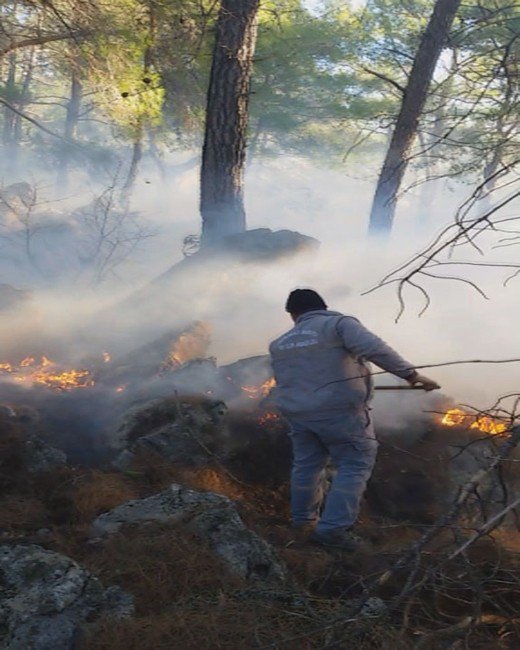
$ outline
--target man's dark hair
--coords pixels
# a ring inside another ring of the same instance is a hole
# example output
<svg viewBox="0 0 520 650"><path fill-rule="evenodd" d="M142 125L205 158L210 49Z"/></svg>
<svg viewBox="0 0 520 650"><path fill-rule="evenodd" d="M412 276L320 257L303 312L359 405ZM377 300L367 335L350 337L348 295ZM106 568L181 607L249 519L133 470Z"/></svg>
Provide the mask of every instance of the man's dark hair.
<svg viewBox="0 0 520 650"><path fill-rule="evenodd" d="M311 289L296 289L290 293L285 306L286 311L295 315L300 315L309 311L318 310L326 310L327 306L322 297L315 291Z"/></svg>

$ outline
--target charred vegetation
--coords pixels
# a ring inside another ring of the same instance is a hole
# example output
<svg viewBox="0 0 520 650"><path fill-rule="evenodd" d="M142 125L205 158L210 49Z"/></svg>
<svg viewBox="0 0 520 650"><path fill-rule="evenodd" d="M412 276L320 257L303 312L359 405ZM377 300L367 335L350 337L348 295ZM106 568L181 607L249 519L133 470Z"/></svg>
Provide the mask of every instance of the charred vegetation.
<svg viewBox="0 0 520 650"><path fill-rule="evenodd" d="M12 392L12 406L2 407L2 463L1 524L4 543L34 544L72 558L107 585L117 585L134 598L136 612L128 621L104 617L84 632L84 648L116 648L137 643L171 645L172 637L184 644L233 642L235 648L284 643L284 647L323 647L327 642L377 648L399 643L401 647L426 647L441 640L463 638L476 645L499 641L507 648L518 633L517 606L510 592L518 584L517 521L511 498L518 489L513 429L504 420L454 409L450 400L437 399L435 410L396 427L378 426L381 448L362 510L359 529L370 546L352 556L313 547L289 526L288 485L291 454L286 422L262 403L271 383L264 356L248 359L226 366L210 363L214 394L197 393L196 382L187 390L141 402L142 392L131 393L115 408L121 393L111 392L106 404L112 415L97 432L105 447L91 458L80 445L92 445L88 428L80 439L73 415L87 409L125 374L144 369L139 379L155 386L186 378L186 368L198 369L190 376L207 386L209 367L190 357L205 350L206 331L197 324L126 356L120 366L96 374L97 384L66 389L42 385L25 389L21 406L21 392ZM224 515L269 546L287 569L288 583L272 591L253 588L214 553L219 547L212 532L205 542L201 531L212 530L197 519L202 511L221 522ZM212 516L207 510L187 511L169 521L127 524L104 541L88 540L93 521L166 493L176 485L200 495L200 499L228 498ZM55 467L34 464L34 454L45 445L71 449L67 440L73 431L78 446L73 467L54 457ZM55 422L41 395L44 390L55 407L71 400L69 429L56 435ZM484 522L496 518L489 531ZM226 400L218 398L218 386Z"/></svg>

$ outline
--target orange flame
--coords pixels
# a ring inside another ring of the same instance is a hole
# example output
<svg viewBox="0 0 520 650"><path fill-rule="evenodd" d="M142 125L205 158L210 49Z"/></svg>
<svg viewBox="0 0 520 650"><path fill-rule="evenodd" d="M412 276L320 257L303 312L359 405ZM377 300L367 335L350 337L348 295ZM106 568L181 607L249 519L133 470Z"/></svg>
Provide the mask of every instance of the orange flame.
<svg viewBox="0 0 520 650"><path fill-rule="evenodd" d="M79 370L73 369L58 373L39 371L34 372L30 375L30 379L35 383L46 385L50 388L54 388L60 390L69 390L75 388L80 388L93 386L95 382L91 378L91 373L87 370Z"/></svg>
<svg viewBox="0 0 520 650"><path fill-rule="evenodd" d="M270 378L262 384L258 386L252 385L246 385L241 387L241 389L246 395L249 399L253 399L255 400L268 395L273 387L277 384L274 378Z"/></svg>
<svg viewBox="0 0 520 650"><path fill-rule="evenodd" d="M20 383L28 383L45 385L50 388L58 390L68 390L93 386L95 383L91 376L91 371L84 369L76 369L64 370L56 368L57 364L45 356L42 356L38 364L34 357L27 357L21 361L16 365L5 363L0 363L0 371L12 373L16 375L15 380Z"/></svg>
<svg viewBox="0 0 520 650"><path fill-rule="evenodd" d="M167 359L162 365L162 370L177 369L189 361L204 356L209 345L210 341L210 331L208 326L202 322L198 322L182 333L172 345Z"/></svg>
<svg viewBox="0 0 520 650"><path fill-rule="evenodd" d="M489 416L470 414L461 409L455 408L447 411L444 415L441 421L442 424L449 427L457 426L464 427L471 429L475 429L488 434L500 434L507 430L506 424L494 419Z"/></svg>
<svg viewBox="0 0 520 650"><path fill-rule="evenodd" d="M280 416L276 413L272 412L267 412L258 418L258 423L263 426L272 423L276 422L280 420Z"/></svg>

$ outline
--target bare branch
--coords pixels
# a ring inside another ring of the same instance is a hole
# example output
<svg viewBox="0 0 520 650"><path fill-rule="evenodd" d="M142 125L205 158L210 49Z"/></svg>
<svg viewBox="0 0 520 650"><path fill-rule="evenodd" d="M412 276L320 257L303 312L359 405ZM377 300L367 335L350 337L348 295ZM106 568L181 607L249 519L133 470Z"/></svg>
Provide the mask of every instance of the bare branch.
<svg viewBox="0 0 520 650"><path fill-rule="evenodd" d="M405 94L405 88L398 83L398 82L391 78L377 71L371 69L365 66L361 66L361 69L370 74L390 84L396 88L401 94Z"/></svg>
<svg viewBox="0 0 520 650"><path fill-rule="evenodd" d="M82 146L77 142L64 137L58 133L50 129L42 124L34 118L30 116L26 113L18 109L5 99L0 96L0 103L7 107L10 110L24 119L30 122L38 128L46 133L51 136L59 139L75 146L80 147Z"/></svg>
<svg viewBox="0 0 520 650"><path fill-rule="evenodd" d="M82 32L74 32L55 34L51 34L36 36L31 38L23 39L19 41L12 41L7 45L0 49L0 58L15 50L27 47L42 45L50 42L54 42L77 38L86 34L83 30Z"/></svg>

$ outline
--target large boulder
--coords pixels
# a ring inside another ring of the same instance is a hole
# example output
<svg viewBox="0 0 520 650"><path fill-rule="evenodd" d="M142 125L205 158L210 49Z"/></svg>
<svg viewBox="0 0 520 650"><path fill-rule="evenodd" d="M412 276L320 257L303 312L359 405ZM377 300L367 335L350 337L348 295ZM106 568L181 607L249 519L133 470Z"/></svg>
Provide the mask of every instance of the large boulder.
<svg viewBox="0 0 520 650"><path fill-rule="evenodd" d="M84 625L103 615L122 617L130 616L133 611L132 598L115 586L105 590L100 581L70 558L35 545L0 546L0 633L3 637L1 646L7 650L67 650L75 647Z"/></svg>
<svg viewBox="0 0 520 650"><path fill-rule="evenodd" d="M67 456L63 451L52 446L36 435L32 435L24 441L24 468L31 474L37 474L51 471L63 467L67 464Z"/></svg>
<svg viewBox="0 0 520 650"><path fill-rule="evenodd" d="M38 474L55 470L65 466L67 462L66 453L52 446L36 433L37 427L31 417L23 415L23 408L17 411L8 405L0 405L0 484L6 485L11 483L23 481L27 474ZM31 410L26 410L32 415Z"/></svg>
<svg viewBox="0 0 520 650"><path fill-rule="evenodd" d="M123 420L117 436L126 447L113 462L117 468L124 469L131 465L136 456L143 452L153 452L170 461L190 466L205 465L210 461L211 455L219 451L227 434L225 423L227 408L223 402L203 397L195 398L186 397L155 400L143 407L130 411Z"/></svg>
<svg viewBox="0 0 520 650"><path fill-rule="evenodd" d="M93 523L90 533L91 538L99 538L119 531L124 525L157 522L179 522L198 537L208 542L213 551L224 560L231 571L245 580L270 586L281 585L287 580L285 568L270 545L264 540L245 526L230 499L216 493L196 491L177 484L173 484L166 490L148 498L130 501L98 517Z"/></svg>
<svg viewBox="0 0 520 650"><path fill-rule="evenodd" d="M274 260L308 251L313 252L319 248L320 242L314 238L294 231L284 230L273 231L267 228L258 228L225 237L218 243L217 250L234 256L245 261L267 261Z"/></svg>

